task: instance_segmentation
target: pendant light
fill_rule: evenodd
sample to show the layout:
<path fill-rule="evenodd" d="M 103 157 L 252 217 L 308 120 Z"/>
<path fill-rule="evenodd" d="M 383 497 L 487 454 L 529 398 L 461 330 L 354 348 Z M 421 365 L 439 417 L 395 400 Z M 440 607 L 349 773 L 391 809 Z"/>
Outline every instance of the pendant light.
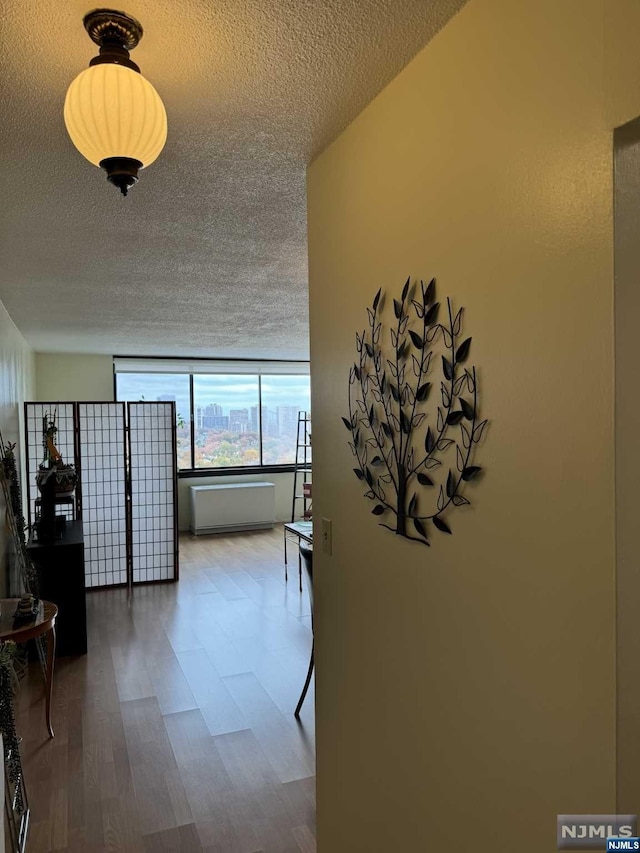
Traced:
<path fill-rule="evenodd" d="M 64 119 L 71 141 L 85 158 L 106 171 L 108 180 L 126 196 L 129 188 L 138 181 L 138 171 L 151 164 L 163 149 L 167 134 L 167 122 L 165 108 L 155 89 L 140 73 L 140 69 L 130 58 L 129 51 L 136 47 L 144 33 L 138 21 L 122 12 L 99 8 L 87 14 L 82 21 L 91 39 L 100 46 L 99 54 L 90 61 L 89 68 L 81 72 L 70 85 L 64 104 Z"/>

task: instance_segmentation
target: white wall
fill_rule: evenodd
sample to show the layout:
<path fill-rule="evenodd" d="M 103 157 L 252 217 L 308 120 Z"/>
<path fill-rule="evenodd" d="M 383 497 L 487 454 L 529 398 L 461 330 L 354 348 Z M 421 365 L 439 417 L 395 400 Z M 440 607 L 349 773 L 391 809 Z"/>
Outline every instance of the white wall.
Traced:
<path fill-rule="evenodd" d="M 21 421 L 23 412 L 22 403 L 34 393 L 34 353 L 11 319 L 2 302 L 0 302 L 0 425 L 5 441 L 17 441 L 19 445 L 22 437 Z"/>
<path fill-rule="evenodd" d="M 21 465 L 24 487 L 24 460 L 21 450 L 23 430 L 23 403 L 32 397 L 34 391 L 35 365 L 33 352 L 11 319 L 3 304 L 0 301 L 0 429 L 5 443 L 17 443 L 17 453 Z M 0 490 L 0 559 L 0 591 L 3 595 L 6 588 L 6 561 L 8 542 L 4 520 L 4 502 Z"/>

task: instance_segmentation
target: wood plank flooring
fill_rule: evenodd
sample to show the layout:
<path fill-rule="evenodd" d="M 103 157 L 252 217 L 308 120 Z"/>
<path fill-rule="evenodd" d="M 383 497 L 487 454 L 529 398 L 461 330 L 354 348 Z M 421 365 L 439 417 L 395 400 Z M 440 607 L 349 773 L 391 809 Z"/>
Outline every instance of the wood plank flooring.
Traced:
<path fill-rule="evenodd" d="M 28 848 L 29 853 L 99 853 L 183 851 L 191 853 L 309 853 L 315 852 L 315 810 L 313 688 L 308 694 L 299 724 L 292 715 L 306 674 L 311 643 L 308 591 L 298 592 L 296 570 L 284 584 L 282 527 L 274 530 L 228 536 L 181 537 L 181 581 L 177 584 L 137 588 L 129 602 L 125 590 L 98 591 L 87 594 L 89 645 L 87 657 L 61 659 L 57 662 L 52 713 L 56 737 L 49 741 L 45 727 L 42 675 L 33 664 L 15 706 L 32 819 Z"/>

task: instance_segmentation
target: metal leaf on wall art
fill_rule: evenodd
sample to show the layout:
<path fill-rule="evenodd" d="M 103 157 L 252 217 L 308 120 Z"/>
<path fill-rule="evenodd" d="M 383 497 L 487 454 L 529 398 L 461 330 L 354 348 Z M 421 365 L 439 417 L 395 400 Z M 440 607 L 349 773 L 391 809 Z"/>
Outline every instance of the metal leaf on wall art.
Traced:
<path fill-rule="evenodd" d="M 450 298 L 446 299 L 446 316 L 440 321 L 441 305 L 436 300 L 436 280 L 413 285 L 408 277 L 399 299 L 394 298 L 386 312 L 385 298 L 379 289 L 367 311 L 367 328 L 355 334 L 357 356 L 349 374 L 349 414 L 341 419 L 350 434 L 349 444 L 358 466 L 352 469 L 365 488 L 364 496 L 373 503 L 372 514 L 380 519 L 380 525 L 397 534 L 429 546 L 432 529 L 451 535 L 450 517 L 455 508 L 469 505 L 468 484 L 480 477 L 482 468 L 474 463 L 475 450 L 485 431 L 488 421 L 479 419 L 478 382 L 475 366 L 468 365 L 472 339 L 462 335 L 463 307 L 454 312 Z M 385 314 L 393 318 L 386 323 Z"/>

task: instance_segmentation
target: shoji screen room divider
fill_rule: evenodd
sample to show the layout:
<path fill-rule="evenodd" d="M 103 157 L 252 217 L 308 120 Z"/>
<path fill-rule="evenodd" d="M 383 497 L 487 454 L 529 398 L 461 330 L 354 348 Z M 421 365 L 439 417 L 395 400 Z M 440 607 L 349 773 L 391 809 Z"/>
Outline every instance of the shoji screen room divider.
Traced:
<path fill-rule="evenodd" d="M 38 495 L 36 476 L 42 457 L 42 425 L 44 416 L 56 414 L 56 445 L 65 462 L 74 462 L 79 475 L 79 481 L 75 491 L 75 507 L 66 508 L 67 517 L 82 520 L 85 546 L 85 582 L 87 589 L 122 585 L 173 581 L 178 579 L 176 431 L 175 402 L 164 401 L 132 403 L 83 402 L 25 403 L 25 410 L 29 514 L 30 524 L 35 520 Z"/>

